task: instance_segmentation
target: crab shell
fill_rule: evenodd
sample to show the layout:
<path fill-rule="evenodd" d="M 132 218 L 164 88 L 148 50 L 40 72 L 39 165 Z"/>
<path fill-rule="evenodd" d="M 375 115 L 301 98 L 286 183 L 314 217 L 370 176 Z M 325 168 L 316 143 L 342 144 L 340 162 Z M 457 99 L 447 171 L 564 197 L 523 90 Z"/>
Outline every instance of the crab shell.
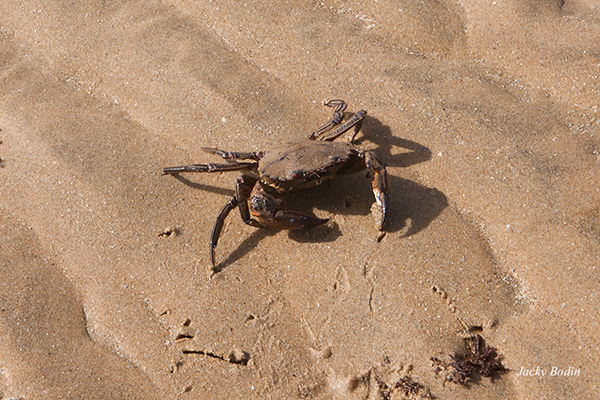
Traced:
<path fill-rule="evenodd" d="M 258 170 L 261 181 L 279 192 L 284 192 L 292 190 L 316 186 L 327 180 L 348 172 L 360 159 L 360 153 L 349 144 L 324 141 L 307 140 L 287 143 L 265 152 L 258 165 Z"/>

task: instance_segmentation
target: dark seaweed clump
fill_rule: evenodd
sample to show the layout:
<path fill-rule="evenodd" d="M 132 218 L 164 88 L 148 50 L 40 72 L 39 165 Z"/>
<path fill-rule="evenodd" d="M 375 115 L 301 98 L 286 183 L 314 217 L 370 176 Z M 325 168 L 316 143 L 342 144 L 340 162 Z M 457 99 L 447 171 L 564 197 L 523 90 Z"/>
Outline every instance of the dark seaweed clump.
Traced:
<path fill-rule="evenodd" d="M 445 373 L 444 383 L 449 382 L 466 386 L 471 382 L 478 380 L 480 376 L 488 377 L 493 380 L 500 374 L 509 371 L 502 364 L 502 356 L 498 354 L 497 349 L 486 344 L 484 340 L 480 335 L 467 339 L 467 343 L 468 351 L 464 353 L 455 353 L 450 356 L 451 361 L 445 362 L 436 357 L 431 358 L 436 374 Z"/>
<path fill-rule="evenodd" d="M 384 400 L 388 400 L 392 398 L 392 394 L 397 391 L 402 392 L 405 397 L 413 398 L 417 396 L 421 398 L 432 398 L 429 389 L 424 386 L 420 383 L 415 381 L 409 376 L 404 376 L 392 384 L 387 384 L 383 382 L 378 378 L 376 378 L 379 386 L 379 390 Z"/>

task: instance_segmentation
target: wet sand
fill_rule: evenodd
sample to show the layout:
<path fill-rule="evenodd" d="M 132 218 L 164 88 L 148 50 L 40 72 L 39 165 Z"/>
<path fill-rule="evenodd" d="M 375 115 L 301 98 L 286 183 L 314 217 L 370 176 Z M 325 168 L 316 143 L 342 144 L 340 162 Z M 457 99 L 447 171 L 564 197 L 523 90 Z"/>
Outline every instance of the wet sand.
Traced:
<path fill-rule="evenodd" d="M 0 196 L 2 291 L 0 298 L 0 397 L 24 399 L 245 399 L 252 398 L 383 399 L 382 388 L 407 375 L 438 399 L 591 399 L 598 392 L 600 215 L 599 185 L 600 145 L 599 94 L 600 11 L 592 1 L 396 2 L 250 2 L 173 0 L 166 2 L 3 2 L 0 23 L 0 176 L 4 183 Z M 162 167 L 214 161 L 201 147 L 254 152 L 307 135 L 330 118 L 321 102 L 328 98 L 345 98 L 351 111 L 368 110 L 357 145 L 377 152 L 388 166 L 391 202 L 383 239 L 370 212 L 374 198 L 364 173 L 346 176 L 298 194 L 296 201 L 329 223 L 296 233 L 245 226 L 235 210 L 227 220 L 216 253 L 220 272 L 211 272 L 207 242 L 216 216 L 234 192 L 235 173 L 161 176 Z M 464 336 L 477 333 L 502 354 L 507 373 L 477 380 L 467 388 L 447 382 L 432 369 L 431 357 L 445 359 L 464 348 Z"/>

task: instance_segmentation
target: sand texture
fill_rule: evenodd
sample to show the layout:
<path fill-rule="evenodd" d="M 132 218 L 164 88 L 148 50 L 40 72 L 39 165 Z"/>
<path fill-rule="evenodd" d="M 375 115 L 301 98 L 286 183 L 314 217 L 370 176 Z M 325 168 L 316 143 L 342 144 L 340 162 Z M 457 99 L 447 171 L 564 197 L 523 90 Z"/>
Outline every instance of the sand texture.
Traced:
<path fill-rule="evenodd" d="M 594 0 L 398 1 L 353 2 L 341 0 L 313 1 L 52 1 L 0 2 L 0 269 L 0 399 L 394 399 L 430 396 L 441 399 L 594 399 L 600 391 L 599 278 L 600 266 L 600 10 Z M 328 98 L 345 98 L 349 111 L 368 110 L 357 146 L 376 152 L 388 166 L 391 201 L 383 237 L 372 214 L 371 178 L 359 172 L 298 193 L 295 204 L 330 222 L 294 233 L 244 225 L 235 209 L 227 219 L 216 252 L 218 273 L 210 269 L 208 242 L 216 216 L 234 192 L 236 173 L 161 175 L 162 167 L 220 161 L 200 148 L 215 147 L 237 151 L 258 151 L 306 136 L 331 117 L 321 103 Z M 479 334 L 501 354 L 507 371 L 492 379 L 476 375 L 468 387 L 448 382 L 432 368 L 432 356 L 444 360 L 464 348 L 467 335 Z M 393 386 L 403 378 L 411 380 L 415 394 Z"/>

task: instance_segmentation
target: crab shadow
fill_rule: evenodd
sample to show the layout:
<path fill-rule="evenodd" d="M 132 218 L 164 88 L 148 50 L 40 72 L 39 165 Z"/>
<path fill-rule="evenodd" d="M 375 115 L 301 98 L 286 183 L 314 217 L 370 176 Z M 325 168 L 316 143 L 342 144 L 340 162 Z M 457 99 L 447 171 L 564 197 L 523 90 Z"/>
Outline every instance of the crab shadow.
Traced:
<path fill-rule="evenodd" d="M 226 258 L 218 263 L 213 269 L 214 274 L 220 272 L 228 266 L 241 259 L 253 250 L 264 238 L 276 235 L 281 230 L 272 228 L 258 228 L 253 232 L 240 243 L 237 246 Z M 342 234 L 338 224 L 334 221 L 331 221 L 326 224 L 293 231 L 288 231 L 288 236 L 292 239 L 298 242 L 329 242 L 333 241 Z"/>
<path fill-rule="evenodd" d="M 361 133 L 354 142 L 360 148 L 369 148 L 380 156 L 387 166 L 389 177 L 389 201 L 386 222 L 382 231 L 390 233 L 402 231 L 401 237 L 407 237 L 415 234 L 426 228 L 448 205 L 447 197 L 439 190 L 425 186 L 411 180 L 400 177 L 403 171 L 395 168 L 405 168 L 431 160 L 431 150 L 422 144 L 393 135 L 389 126 L 384 125 L 376 118 L 368 116 L 365 120 Z M 316 197 L 320 204 L 326 206 L 325 210 L 336 213 L 355 215 L 365 215 L 370 214 L 370 207 L 374 200 L 371 185 L 371 176 L 360 173 L 336 180 L 327 182 L 329 189 L 326 185 L 315 188 L 319 190 L 330 189 L 330 194 L 323 193 L 324 198 Z M 345 207 L 340 207 L 340 198 L 344 199 Z M 332 209 L 326 205 L 335 205 Z M 374 224 L 372 218 L 368 223 Z"/>
<path fill-rule="evenodd" d="M 424 145 L 392 135 L 389 127 L 384 125 L 377 119 L 369 116 L 365 120 L 361 134 L 354 143 L 359 147 L 369 148 L 380 156 L 388 167 L 390 196 L 386 221 L 383 231 L 390 233 L 402 231 L 400 237 L 408 237 L 425 229 L 449 205 L 446 196 L 439 190 L 427 187 L 413 181 L 396 176 L 399 172 L 395 168 L 405 168 L 431 159 L 431 151 Z M 323 212 L 332 215 L 360 215 L 369 219 L 364 221 L 372 226 L 376 232 L 374 219 L 369 217 L 371 206 L 374 201 L 369 174 L 358 173 L 353 175 L 344 176 L 313 188 L 294 191 L 284 197 L 284 207 L 323 217 Z M 215 274 L 239 260 L 252 251 L 265 238 L 275 235 L 280 230 L 267 228 L 258 228 L 247 237 L 213 269 Z M 326 224 L 296 231 L 288 231 L 288 238 L 298 242 L 332 242 L 343 234 L 339 226 L 333 219 Z M 233 196 L 234 190 L 195 182 L 175 173 L 174 177 L 188 186 L 222 195 Z M 230 217 L 238 217 L 233 212 Z M 405 150 L 397 152 L 398 147 Z"/>
<path fill-rule="evenodd" d="M 394 168 L 404 168 L 430 160 L 431 152 L 427 147 L 419 143 L 392 135 L 390 128 L 377 119 L 369 116 L 365 120 L 361 134 L 354 142 L 358 147 L 369 148 L 380 156 L 387 166 L 390 194 L 386 222 L 382 231 L 390 233 L 402 231 L 401 237 L 408 237 L 425 229 L 448 205 L 447 197 L 439 190 L 427 187 L 413 181 L 395 175 L 402 173 Z M 304 202 L 308 208 L 322 210 L 331 214 L 369 216 L 374 199 L 371 184 L 372 178 L 369 173 L 357 173 L 327 182 L 317 187 L 298 192 L 295 202 Z M 328 231 L 327 225 L 299 231 L 290 231 L 288 235 L 291 239 L 302 242 L 332 241 L 343 233 L 338 229 Z M 375 226 L 375 220 L 370 218 L 364 222 Z"/>
<path fill-rule="evenodd" d="M 192 188 L 210 192 L 222 195 L 231 196 L 235 192 L 230 189 L 217 186 L 200 183 L 191 180 L 184 177 L 179 174 L 171 174 L 171 176 L 186 185 Z"/>
<path fill-rule="evenodd" d="M 403 168 L 431 160 L 431 152 L 429 148 L 419 143 L 393 135 L 389 126 L 383 125 L 380 120 L 367 115 L 362 128 L 362 132 L 354 142 L 359 147 L 363 146 L 363 142 L 371 142 L 376 146 L 374 150 L 383 160 L 388 167 L 401 167 Z M 406 150 L 396 154 L 392 151 L 399 148 Z"/>
<path fill-rule="evenodd" d="M 448 205 L 446 196 L 437 189 L 427 187 L 411 180 L 389 175 L 390 198 L 388 203 L 387 216 L 383 231 L 389 233 L 401 232 L 400 237 L 407 237 L 415 234 L 425 229 Z M 311 208 L 317 216 L 321 217 L 325 214 L 329 214 L 333 219 L 335 215 L 350 216 L 359 216 L 358 223 L 366 224 L 373 227 L 373 233 L 377 232 L 376 221 L 371 215 L 371 207 L 375 200 L 371 188 L 371 178 L 362 174 L 357 174 L 328 182 L 316 188 L 310 189 L 298 195 L 294 202 L 304 202 L 304 206 L 294 208 L 311 213 Z M 333 241 L 338 237 L 343 234 L 335 221 L 330 221 L 326 224 L 298 231 L 289 231 L 288 237 L 299 242 L 318 242 Z"/>

